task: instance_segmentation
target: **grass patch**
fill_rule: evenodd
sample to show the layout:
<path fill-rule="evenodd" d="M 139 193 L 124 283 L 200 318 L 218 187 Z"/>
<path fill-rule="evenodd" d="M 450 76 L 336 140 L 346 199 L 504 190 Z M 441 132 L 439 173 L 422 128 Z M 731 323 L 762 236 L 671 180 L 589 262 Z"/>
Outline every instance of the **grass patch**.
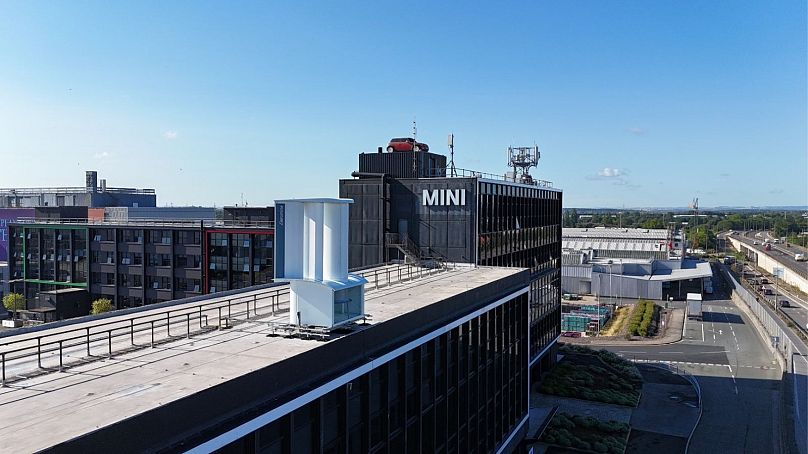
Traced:
<path fill-rule="evenodd" d="M 613 454 L 621 454 L 625 452 L 629 428 L 627 424 L 614 421 L 605 422 L 594 418 L 562 413 L 557 413 L 551 421 L 540 440 L 546 443 L 564 448 L 570 448 L 587 452 Z"/>
<path fill-rule="evenodd" d="M 581 346 L 566 345 L 561 349 L 565 355 L 564 359 L 550 372 L 543 379 L 539 390 L 546 394 L 583 399 L 592 401 L 629 406 L 636 406 L 639 400 L 642 383 L 641 375 L 633 364 L 606 350 L 597 351 Z"/>
<path fill-rule="evenodd" d="M 619 334 L 628 318 L 631 311 L 630 307 L 618 307 L 615 311 L 612 317 L 605 325 L 601 331 L 601 336 L 614 336 Z"/>

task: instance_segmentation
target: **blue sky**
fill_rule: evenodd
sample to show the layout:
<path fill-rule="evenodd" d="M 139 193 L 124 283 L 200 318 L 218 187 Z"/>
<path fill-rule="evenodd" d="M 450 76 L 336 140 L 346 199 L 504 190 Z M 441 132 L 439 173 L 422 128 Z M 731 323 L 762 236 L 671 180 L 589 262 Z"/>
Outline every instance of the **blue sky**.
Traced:
<path fill-rule="evenodd" d="M 448 132 L 455 133 L 457 166 L 494 173 L 505 172 L 505 149 L 510 145 L 539 145 L 543 155 L 535 175 L 565 190 L 565 207 L 684 206 L 695 196 L 702 205 L 808 205 L 806 4 L 803 0 L 763 1 L 587 1 L 523 2 L 263 2 L 0 2 L 0 187 L 82 185 L 84 170 L 94 169 L 113 186 L 157 188 L 159 204 L 233 205 L 244 196 L 250 205 L 266 205 L 279 198 L 337 195 L 338 181 L 357 168 L 357 152 L 371 152 L 394 136 L 407 135 L 416 117 L 419 139 L 442 153 Z"/>

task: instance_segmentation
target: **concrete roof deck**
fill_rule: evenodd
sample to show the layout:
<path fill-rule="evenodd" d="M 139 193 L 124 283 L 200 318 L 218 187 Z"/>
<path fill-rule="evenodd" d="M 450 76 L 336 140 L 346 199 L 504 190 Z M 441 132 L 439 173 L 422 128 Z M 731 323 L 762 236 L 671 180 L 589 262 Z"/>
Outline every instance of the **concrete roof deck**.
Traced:
<path fill-rule="evenodd" d="M 75 364 L 61 372 L 55 371 L 15 381 L 0 390 L 0 427 L 4 435 L 0 440 L 0 452 L 29 452 L 43 449 L 128 418 L 318 347 L 351 333 L 336 334 L 327 342 L 297 338 L 269 336 L 270 322 L 282 320 L 288 312 L 288 302 L 276 315 L 249 319 L 229 329 L 203 331 L 189 337 L 179 336 L 174 340 L 149 348 L 148 341 L 137 338 L 140 348 L 116 354 L 112 357 Z M 460 267 L 451 270 L 377 288 L 370 284 L 366 285 L 366 313 L 373 315 L 370 323 L 375 325 L 522 271 L 517 268 Z M 124 325 L 130 314 L 121 316 Z M 77 354 L 71 358 L 76 361 L 82 354 Z"/>

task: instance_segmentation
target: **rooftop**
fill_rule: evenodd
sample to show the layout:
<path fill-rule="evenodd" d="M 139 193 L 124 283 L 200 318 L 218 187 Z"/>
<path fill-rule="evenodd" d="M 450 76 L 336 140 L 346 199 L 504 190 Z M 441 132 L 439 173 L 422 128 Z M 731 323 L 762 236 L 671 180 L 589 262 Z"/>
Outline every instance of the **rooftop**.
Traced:
<path fill-rule="evenodd" d="M 659 240 L 663 241 L 669 238 L 669 231 L 665 229 L 618 228 L 562 228 L 562 238 L 580 238 L 603 239 L 617 239 L 640 240 Z"/>
<path fill-rule="evenodd" d="M 52 225 L 75 225 L 108 226 L 153 227 L 199 228 L 200 225 L 209 228 L 263 228 L 274 229 L 275 225 L 274 221 L 256 221 L 197 219 L 153 219 L 143 218 L 121 219 L 103 219 L 105 220 L 82 218 L 69 218 L 53 219 L 22 217 L 10 224 Z"/>
<path fill-rule="evenodd" d="M 154 189 L 123 188 L 107 187 L 103 189 L 98 189 L 94 192 L 83 186 L 79 187 L 63 187 L 41 188 L 0 188 L 0 196 L 33 196 L 41 194 L 83 194 L 92 193 L 101 194 L 105 193 L 118 194 L 134 194 L 155 195 L 156 193 Z"/>
<path fill-rule="evenodd" d="M 348 330 L 326 334 L 324 340 L 307 339 L 305 334 L 294 336 L 272 335 L 273 331 L 288 318 L 288 285 L 277 284 L 218 296 L 195 298 L 186 303 L 151 307 L 106 317 L 87 317 L 76 323 L 60 323 L 51 328 L 0 338 L 0 351 L 5 353 L 6 386 L 0 389 L 0 412 L 14 418 L 0 418 L 0 427 L 4 435 L 0 442 L 0 451 L 34 451 L 46 448 L 183 398 L 363 330 L 522 271 L 517 268 L 463 267 L 435 270 L 395 265 L 362 270 L 366 280 L 366 311 L 372 318 Z M 62 344 L 47 344 L 42 359 L 42 368 L 37 367 L 36 337 L 48 336 L 42 343 L 62 340 Z M 20 354 L 10 352 L 23 346 L 33 347 L 33 356 L 15 359 Z M 216 329 L 223 317 L 234 326 L 229 329 Z M 83 339 L 87 328 L 92 332 L 89 348 Z M 64 349 L 65 367 L 60 367 L 60 349 Z M 174 320 L 166 330 L 165 320 L 168 316 Z M 84 349 L 89 349 L 94 356 L 88 359 Z M 114 353 L 108 358 L 108 341 Z"/>

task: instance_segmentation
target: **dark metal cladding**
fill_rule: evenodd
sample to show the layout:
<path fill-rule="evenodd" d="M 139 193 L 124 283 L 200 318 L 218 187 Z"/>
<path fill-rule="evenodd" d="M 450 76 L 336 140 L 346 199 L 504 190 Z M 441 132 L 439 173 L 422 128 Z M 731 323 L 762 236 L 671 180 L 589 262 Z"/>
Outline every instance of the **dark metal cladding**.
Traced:
<path fill-rule="evenodd" d="M 417 178 L 440 177 L 446 175 L 446 156 L 428 152 L 392 152 L 390 153 L 363 153 L 359 155 L 359 172 L 380 173 L 396 178 Z M 415 169 L 412 168 L 415 162 Z"/>

